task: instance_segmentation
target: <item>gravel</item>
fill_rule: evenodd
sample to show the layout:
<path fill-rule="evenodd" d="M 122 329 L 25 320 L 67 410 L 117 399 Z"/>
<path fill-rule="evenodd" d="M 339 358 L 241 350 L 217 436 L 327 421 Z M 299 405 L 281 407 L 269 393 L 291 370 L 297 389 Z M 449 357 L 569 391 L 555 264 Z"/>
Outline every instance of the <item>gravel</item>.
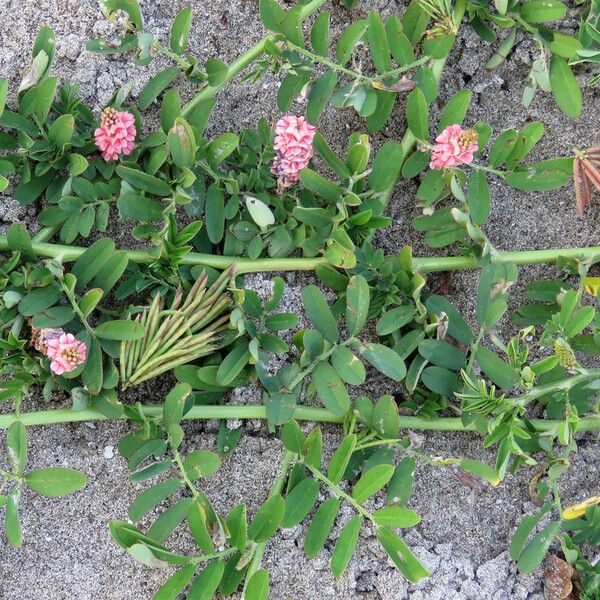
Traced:
<path fill-rule="evenodd" d="M 433 575 L 417 586 L 409 585 L 393 567 L 367 527 L 344 576 L 337 582 L 328 569 L 331 543 L 314 559 L 307 559 L 302 550 L 305 525 L 284 531 L 268 544 L 263 564 L 271 571 L 271 598 L 355 598 L 379 600 L 542 600 L 542 569 L 528 576 L 518 574 L 506 551 L 514 529 L 523 516 L 536 511 L 526 489 L 532 472 L 524 469 L 498 487 L 465 488 L 448 470 L 419 466 L 410 507 L 422 516 L 422 524 L 405 532 L 405 540 L 429 568 Z M 130 430 L 126 423 L 102 422 L 30 428 L 29 467 L 68 466 L 84 471 L 90 479 L 86 488 L 74 495 L 51 500 L 26 491 L 20 504 L 25 543 L 19 551 L 0 540 L 0 596 L 3 600 L 74 599 L 138 600 L 151 597 L 170 573 L 141 567 L 111 540 L 106 523 L 111 519 L 126 519 L 127 508 L 144 486 L 128 482 L 126 464 L 115 449 L 118 439 Z M 84 99 L 98 112 L 119 85 L 132 81 L 134 96 L 165 62 L 158 60 L 149 67 L 139 68 L 129 60 L 93 56 L 83 48 L 90 37 L 112 34 L 111 26 L 101 17 L 93 0 L 5 0 L 0 10 L 0 76 L 11 79 L 11 97 L 29 62 L 29 50 L 39 26 L 52 25 L 58 40 L 55 72 L 61 79 L 79 82 Z M 536 48 L 519 34 L 516 47 L 505 64 L 491 73 L 483 68 L 493 50 L 464 27 L 439 87 L 442 102 L 464 86 L 475 92 L 467 122 L 487 121 L 496 131 L 540 119 L 547 131 L 532 157 L 537 160 L 570 153 L 573 146 L 588 147 L 598 142 L 599 89 L 584 89 L 584 116 L 576 122 L 561 115 L 549 95 L 539 95 L 526 111 L 519 99 Z M 571 188 L 535 195 L 511 190 L 497 182 L 492 185 L 493 212 L 485 231 L 501 250 L 597 245 L 600 212 L 594 206 L 584 218 L 576 215 Z M 251 514 L 259 507 L 278 468 L 281 445 L 260 422 L 248 422 L 237 450 L 206 485 L 218 508 L 226 511 L 239 502 L 247 502 Z M 255 0 L 208 3 L 193 2 L 192 50 L 202 61 L 217 56 L 229 62 L 263 35 Z M 256 85 L 235 83 L 221 92 L 207 135 L 254 126 L 259 117 L 275 120 L 278 77 L 268 76 Z M 417 256 L 432 253 L 409 226 L 416 213 L 413 182 L 400 182 L 388 210 L 394 224 L 376 237 L 377 244 L 390 254 L 411 243 Z M 566 503 L 578 502 L 598 490 L 598 442 L 595 437 L 586 433 L 561 488 Z M 425 433 L 421 450 L 433 456 L 476 458 L 493 464 L 494 451 L 482 450 L 480 439 L 473 434 Z M 463 272 L 448 277 L 432 275 L 429 284 L 433 290 L 444 284 L 449 298 L 472 322 L 477 273 Z M 353 112 L 327 109 L 319 128 L 334 147 L 343 151 L 348 134 L 362 125 Z M 175 0 L 146 0 L 142 5 L 148 28 L 165 41 L 173 15 L 190 2 Z M 215 449 L 217 423 L 186 423 L 185 450 Z M 22 222 L 35 231 L 34 217 L 42 206 L 20 207 L 7 193 L 0 198 L 0 223 Z M 281 309 L 299 313 L 301 287 L 311 280 L 306 274 L 285 274 L 288 288 Z M 172 383 L 168 377 L 127 395 L 127 401 L 159 402 Z M 399 109 L 384 130 L 372 139 L 375 148 L 389 138 L 400 139 L 406 126 Z M 552 267 L 523 268 L 511 303 L 520 302 L 524 282 L 552 275 Z M 235 404 L 260 402 L 259 389 L 235 390 L 230 401 Z M 398 12 L 404 2 L 364 2 L 358 8 Z M 325 453 L 329 454 L 341 438 L 338 428 L 324 427 Z M 183 531 L 170 540 L 177 549 L 192 552 L 191 538 Z M 347 10 L 334 7 L 334 36 L 351 17 Z M 264 291 L 270 288 L 266 277 L 255 275 L 247 279 L 248 286 Z M 36 395 L 27 401 L 27 409 L 54 407 Z M 132 240 L 116 226 L 113 231 L 121 247 L 132 246 Z M 359 391 L 376 396 L 386 391 L 373 384 Z M 335 527 L 336 535 L 350 515 L 342 512 Z M 192 87 L 180 81 L 183 98 L 191 97 Z M 513 328 L 504 322 L 499 333 L 506 336 Z M 577 27 L 572 16 L 566 26 Z M 302 101 L 293 110 L 303 111 Z"/>

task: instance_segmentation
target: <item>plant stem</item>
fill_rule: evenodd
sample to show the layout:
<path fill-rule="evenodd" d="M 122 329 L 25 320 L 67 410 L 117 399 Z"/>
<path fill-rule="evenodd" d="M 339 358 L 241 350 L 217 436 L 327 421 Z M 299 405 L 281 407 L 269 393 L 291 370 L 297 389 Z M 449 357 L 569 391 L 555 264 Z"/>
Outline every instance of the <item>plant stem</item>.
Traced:
<path fill-rule="evenodd" d="M 273 42 L 275 38 L 272 34 L 268 34 L 256 44 L 250 48 L 237 58 L 229 67 L 226 76 L 220 84 L 215 86 L 206 86 L 200 91 L 183 107 L 181 112 L 182 116 L 187 117 L 202 102 L 211 98 L 224 86 L 244 70 L 259 57 L 266 52 L 267 46 L 269 42 Z M 301 18 L 304 20 L 315 12 L 324 4 L 325 0 L 313 0 L 302 7 Z"/>
<path fill-rule="evenodd" d="M 403 152 L 401 163 L 403 163 L 408 157 L 413 148 L 417 142 L 417 139 L 407 127 L 407 129 L 401 141 L 401 145 Z M 449 55 L 449 54 L 440 59 L 432 59 L 429 65 L 434 75 L 436 82 L 440 81 L 442 73 Z M 466 8 L 466 0 L 457 0 L 453 12 L 453 20 L 457 25 L 457 29 L 464 16 Z M 386 202 L 389 201 L 391 193 L 387 195 Z"/>
<path fill-rule="evenodd" d="M 317 469 L 308 464 L 304 463 L 306 467 L 314 476 L 318 480 L 319 480 L 329 487 L 337 496 L 344 499 L 348 503 L 363 517 L 375 523 L 372 514 L 362 507 L 363 506 L 338 486 L 331 481 L 322 473 Z"/>
<path fill-rule="evenodd" d="M 568 378 L 535 387 L 518 398 L 511 399 L 515 406 L 524 406 L 541 397 L 559 391 L 566 391 L 570 390 L 577 385 L 595 378 L 600 378 L 600 367 L 594 369 L 584 370 L 580 373 Z"/>
<path fill-rule="evenodd" d="M 156 39 L 152 44 L 153 48 L 158 52 L 164 55 L 169 58 L 177 64 L 182 70 L 186 71 L 191 67 L 190 63 L 173 52 L 164 46 Z M 202 76 L 206 78 L 206 74 L 202 72 Z"/>
<path fill-rule="evenodd" d="M 16 420 L 22 421 L 25 426 L 32 426 L 74 422 L 112 420 L 97 410 L 91 409 L 77 411 L 67 408 L 22 413 L 18 415 L 11 413 L 0 415 L 0 429 L 6 429 Z M 247 406 L 212 406 L 195 406 L 182 418 L 187 420 L 234 419 L 251 420 L 266 419 L 266 409 L 263 405 Z M 465 426 L 460 418 L 436 418 L 428 419 L 411 416 L 400 416 L 400 426 L 404 429 L 443 431 L 475 431 L 474 424 Z M 323 408 L 297 406 L 294 416 L 296 420 L 329 423 L 343 423 L 344 417 L 338 416 Z M 578 431 L 600 430 L 600 416 L 583 417 L 578 423 Z M 562 424 L 563 420 L 534 419 L 530 421 L 538 431 L 547 431 Z M 163 407 L 146 405 L 140 408 L 147 417 L 161 417 Z M 123 415 L 120 419 L 127 419 Z"/>
<path fill-rule="evenodd" d="M 313 270 L 322 265 L 328 264 L 324 258 L 269 258 L 255 259 L 205 254 L 190 252 L 183 257 L 180 264 L 185 265 L 201 265 L 219 269 L 225 269 L 235 264 L 237 274 L 260 272 Z M 501 264 L 508 263 L 519 265 L 530 265 L 556 262 L 560 258 L 574 258 L 582 260 L 600 257 L 600 245 L 584 248 L 569 248 L 499 252 L 494 257 L 493 262 Z M 413 268 L 420 273 L 472 269 L 479 268 L 475 257 L 464 256 L 445 256 L 441 257 L 413 257 Z M 62 259 L 64 263 L 76 261 L 87 248 L 33 241 L 32 246 L 35 255 Z M 129 250 L 127 254 L 130 261 L 136 263 L 146 263 L 155 262 L 155 258 L 145 251 Z M 0 236 L 0 251 L 8 251 L 8 246 L 6 236 Z"/>
<path fill-rule="evenodd" d="M 279 472 L 273 483 L 267 498 L 270 498 L 281 493 L 282 491 L 292 464 L 296 456 L 294 453 L 286 449 L 283 453 Z M 257 544 L 255 550 L 245 577 L 244 594 L 245 594 L 247 584 L 251 577 L 260 567 L 268 540 Z"/>

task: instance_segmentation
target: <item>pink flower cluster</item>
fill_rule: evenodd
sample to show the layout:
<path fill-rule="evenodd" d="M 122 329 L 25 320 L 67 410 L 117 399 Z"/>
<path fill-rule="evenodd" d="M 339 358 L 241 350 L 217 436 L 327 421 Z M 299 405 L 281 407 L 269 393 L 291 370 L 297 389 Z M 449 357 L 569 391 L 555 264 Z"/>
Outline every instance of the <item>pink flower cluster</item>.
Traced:
<path fill-rule="evenodd" d="M 134 147 L 134 141 L 136 134 L 135 121 L 134 116 L 130 113 L 122 111 L 117 111 L 115 108 L 107 107 L 102 112 L 100 127 L 95 130 L 95 141 L 96 145 L 102 152 L 102 156 L 106 161 L 117 160 L 120 154 L 129 155 Z"/>
<path fill-rule="evenodd" d="M 50 368 L 56 375 L 61 375 L 66 372 L 71 372 L 80 364 L 85 362 L 87 354 L 86 344 L 76 339 L 72 334 L 63 332 L 58 329 L 57 334 L 46 340 L 46 354 L 51 361 Z"/>
<path fill-rule="evenodd" d="M 285 115 L 276 124 L 275 131 L 274 148 L 277 154 L 275 158 L 271 169 L 274 174 L 278 176 L 280 182 L 283 187 L 290 187 L 298 181 L 300 171 L 307 166 L 314 153 L 312 144 L 316 128 L 307 121 L 305 117 L 297 117 L 293 115 Z"/>
<path fill-rule="evenodd" d="M 437 137 L 435 143 L 431 151 L 431 157 L 430 168 L 440 170 L 446 168 L 457 167 L 463 164 L 470 164 L 473 160 L 474 154 L 478 149 L 478 135 L 476 131 L 472 130 L 464 130 L 457 124 L 446 127 Z"/>

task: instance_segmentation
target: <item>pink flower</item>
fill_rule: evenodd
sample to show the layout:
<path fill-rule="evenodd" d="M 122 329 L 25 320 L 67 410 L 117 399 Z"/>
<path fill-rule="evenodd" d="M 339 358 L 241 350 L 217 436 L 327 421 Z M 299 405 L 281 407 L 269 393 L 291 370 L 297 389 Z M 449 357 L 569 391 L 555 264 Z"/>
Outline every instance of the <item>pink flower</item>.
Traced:
<path fill-rule="evenodd" d="M 69 333 L 64 333 L 59 336 L 51 338 L 47 341 L 46 354 L 51 360 L 50 369 L 57 375 L 61 375 L 66 372 L 71 372 L 80 364 L 84 363 L 86 359 L 87 349 L 85 343 L 75 339 L 73 335 Z"/>
<path fill-rule="evenodd" d="M 129 155 L 134 147 L 134 141 L 136 134 L 135 121 L 134 116 L 130 113 L 116 110 L 115 108 L 108 107 L 103 110 L 101 118 L 101 126 L 94 131 L 96 145 L 102 152 L 102 156 L 106 161 L 117 160 L 120 154 Z"/>
<path fill-rule="evenodd" d="M 275 131 L 274 148 L 277 154 L 274 160 L 271 170 L 277 176 L 283 187 L 290 187 L 298 181 L 300 171 L 307 166 L 314 153 L 312 144 L 316 129 L 303 117 L 297 117 L 293 115 L 285 115 L 276 124 Z"/>
<path fill-rule="evenodd" d="M 473 155 L 478 149 L 478 135 L 476 131 L 472 130 L 464 130 L 457 124 L 446 127 L 436 138 L 436 142 L 431 151 L 431 157 L 430 168 L 439 170 L 445 168 L 450 168 L 459 166 L 463 164 L 470 164 L 473 160 Z"/>

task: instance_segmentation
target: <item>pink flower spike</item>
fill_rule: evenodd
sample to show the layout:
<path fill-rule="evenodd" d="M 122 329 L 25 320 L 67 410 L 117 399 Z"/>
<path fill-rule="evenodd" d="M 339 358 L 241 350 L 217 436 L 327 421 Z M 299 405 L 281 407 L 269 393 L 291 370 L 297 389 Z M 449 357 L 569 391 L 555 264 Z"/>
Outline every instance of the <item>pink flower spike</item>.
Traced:
<path fill-rule="evenodd" d="M 50 369 L 57 375 L 61 375 L 66 372 L 71 372 L 80 364 L 85 362 L 87 354 L 86 344 L 78 340 L 70 333 L 64 333 L 57 337 L 52 338 L 47 341 L 46 355 L 51 359 Z"/>
<path fill-rule="evenodd" d="M 476 131 L 472 130 L 464 130 L 457 124 L 446 127 L 437 137 L 435 143 L 431 151 L 431 157 L 430 168 L 438 170 L 446 168 L 458 167 L 463 164 L 470 164 L 473 160 L 474 154 L 478 149 L 478 135 Z"/>
<path fill-rule="evenodd" d="M 96 129 L 94 133 L 96 146 L 101 150 L 102 156 L 106 161 L 117 160 L 120 154 L 129 155 L 134 147 L 134 140 L 136 135 L 135 120 L 134 116 L 130 113 L 122 111 L 117 111 L 115 108 L 107 107 L 102 112 L 100 127 Z"/>
<path fill-rule="evenodd" d="M 276 123 L 275 132 L 274 147 L 276 154 L 271 170 L 279 179 L 280 184 L 284 187 L 290 187 L 298 181 L 300 171 L 307 166 L 314 153 L 312 145 L 316 128 L 307 121 L 305 117 L 297 117 L 293 115 L 285 115 Z"/>

